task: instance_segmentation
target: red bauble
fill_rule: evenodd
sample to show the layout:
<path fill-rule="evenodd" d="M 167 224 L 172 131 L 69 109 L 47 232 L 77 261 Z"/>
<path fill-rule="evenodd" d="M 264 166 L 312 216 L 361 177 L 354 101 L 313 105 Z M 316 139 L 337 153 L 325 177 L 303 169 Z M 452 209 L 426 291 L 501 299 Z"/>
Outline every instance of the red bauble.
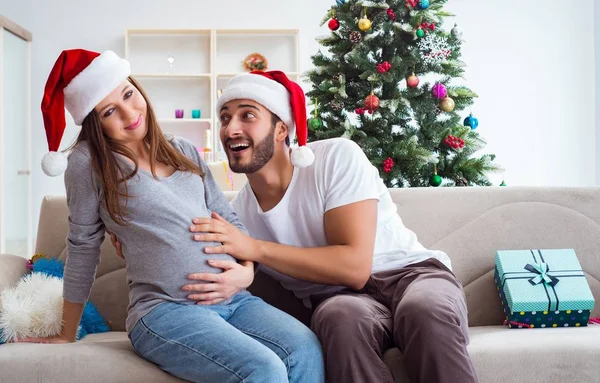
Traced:
<path fill-rule="evenodd" d="M 371 94 L 365 98 L 364 103 L 366 109 L 371 112 L 377 110 L 380 105 L 380 101 L 378 97 L 373 94 Z"/>
<path fill-rule="evenodd" d="M 329 22 L 328 25 L 329 29 L 333 31 L 335 31 L 339 28 L 340 24 L 338 20 L 336 18 L 332 18 Z"/>
<path fill-rule="evenodd" d="M 407 86 L 410 88 L 414 88 L 418 86 L 419 84 L 419 79 L 413 72 L 413 74 L 408 77 L 407 76 L 406 82 L 407 80 Z"/>

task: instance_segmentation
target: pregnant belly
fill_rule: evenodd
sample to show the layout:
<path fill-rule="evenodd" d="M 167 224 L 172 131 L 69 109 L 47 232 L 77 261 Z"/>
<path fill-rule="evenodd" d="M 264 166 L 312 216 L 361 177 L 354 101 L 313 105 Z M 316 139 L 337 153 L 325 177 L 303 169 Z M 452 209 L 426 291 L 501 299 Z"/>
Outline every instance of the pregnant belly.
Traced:
<path fill-rule="evenodd" d="M 185 299 L 189 293 L 182 290 L 183 286 L 192 282 L 188 277 L 191 273 L 220 273 L 224 270 L 207 265 L 208 260 L 236 260 L 228 254 L 207 254 L 202 251 L 205 246 L 215 246 L 220 244 L 212 243 L 199 243 L 195 242 L 188 246 L 161 246 L 157 248 L 140 250 L 138 254 L 130 254 L 127 259 L 128 276 L 132 290 L 151 291 L 157 294 L 164 294 L 174 299 Z M 198 281 L 192 283 L 204 283 Z"/>

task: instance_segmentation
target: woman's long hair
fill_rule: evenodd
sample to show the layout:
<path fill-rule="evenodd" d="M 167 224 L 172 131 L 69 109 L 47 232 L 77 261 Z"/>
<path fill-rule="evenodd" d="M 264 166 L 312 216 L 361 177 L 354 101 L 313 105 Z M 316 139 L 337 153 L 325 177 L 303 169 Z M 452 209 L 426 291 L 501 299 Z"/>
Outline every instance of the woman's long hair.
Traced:
<path fill-rule="evenodd" d="M 112 140 L 103 133 L 98 113 L 93 109 L 83 121 L 81 131 L 71 149 L 80 142 L 87 141 L 90 150 L 91 160 L 94 172 L 100 176 L 105 203 L 110 216 L 115 222 L 122 225 L 126 224 L 127 204 L 128 195 L 127 190 L 127 181 L 136 175 L 138 170 L 138 162 L 134 153 L 127 147 Z M 147 96 L 138 82 L 130 76 L 128 81 L 135 86 L 147 103 L 146 119 L 148 127 L 147 134 L 143 139 L 149 150 L 151 171 L 154 178 L 158 179 L 155 170 L 157 162 L 172 166 L 181 171 L 190 171 L 203 177 L 204 173 L 199 166 L 172 146 L 161 130 L 152 107 Z M 135 165 L 134 170 L 127 175 L 118 162 L 114 153 L 120 154 L 131 160 Z M 123 184 L 122 189 L 119 184 Z"/>

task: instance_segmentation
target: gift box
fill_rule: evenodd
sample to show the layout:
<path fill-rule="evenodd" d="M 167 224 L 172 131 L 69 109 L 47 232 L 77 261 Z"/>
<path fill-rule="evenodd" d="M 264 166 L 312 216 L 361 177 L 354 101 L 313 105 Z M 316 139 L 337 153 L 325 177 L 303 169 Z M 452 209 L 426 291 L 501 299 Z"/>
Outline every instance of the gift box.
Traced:
<path fill-rule="evenodd" d="M 495 281 L 499 295 L 501 299 L 508 327 L 513 328 L 532 328 L 581 327 L 587 325 L 595 301 L 577 257 L 574 249 L 537 249 L 535 250 L 501 250 L 497 252 L 495 260 Z"/>

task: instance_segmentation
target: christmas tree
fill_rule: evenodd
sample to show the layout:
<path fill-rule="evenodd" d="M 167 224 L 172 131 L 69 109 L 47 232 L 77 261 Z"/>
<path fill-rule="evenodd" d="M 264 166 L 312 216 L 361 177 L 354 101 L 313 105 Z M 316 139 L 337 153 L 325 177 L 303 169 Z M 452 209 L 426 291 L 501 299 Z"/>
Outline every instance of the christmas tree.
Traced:
<path fill-rule="evenodd" d="M 492 185 L 486 175 L 499 170 L 493 154 L 477 154 L 486 144 L 476 131 L 478 119 L 467 111 L 477 95 L 465 85 L 464 64 L 460 59 L 462 32 L 456 23 L 449 32 L 442 30 L 443 20 L 453 15 L 442 9 L 447 0 L 379 0 L 370 1 L 336 0 L 322 24 L 328 23 L 331 33 L 318 39 L 327 52 L 320 51 L 311 58 L 315 68 L 305 73 L 313 88 L 307 94 L 313 105 L 312 117 L 308 121 L 310 141 L 344 136 L 358 143 L 379 172 L 388 187 Z"/>

